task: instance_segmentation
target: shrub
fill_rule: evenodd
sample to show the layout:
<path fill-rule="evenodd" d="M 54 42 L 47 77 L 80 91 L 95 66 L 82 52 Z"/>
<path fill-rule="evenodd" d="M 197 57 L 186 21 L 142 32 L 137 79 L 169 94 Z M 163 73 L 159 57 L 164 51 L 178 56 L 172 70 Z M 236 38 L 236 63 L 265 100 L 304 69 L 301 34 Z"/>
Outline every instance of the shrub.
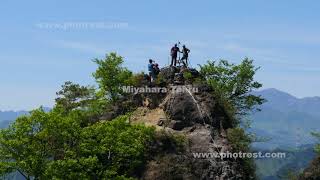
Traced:
<path fill-rule="evenodd" d="M 220 95 L 228 99 L 235 108 L 237 114 L 242 115 L 247 115 L 251 111 L 255 109 L 259 110 L 256 105 L 261 105 L 265 100 L 259 96 L 257 96 L 250 94 L 253 90 L 259 89 L 263 85 L 253 79 L 256 72 L 259 68 L 256 68 L 253 64 L 253 60 L 248 60 L 250 59 L 246 58 L 238 65 L 232 64 L 225 60 L 221 60 L 217 63 L 214 61 L 208 61 L 208 63 L 200 67 L 200 74 L 206 81 L 209 86 Z"/>
<path fill-rule="evenodd" d="M 93 73 L 93 75 L 100 87 L 99 96 L 109 99 L 113 101 L 117 100 L 122 93 L 122 86 L 125 86 L 130 85 L 130 81 L 132 76 L 132 72 L 127 69 L 128 68 L 122 67 L 123 62 L 123 58 L 115 53 L 111 53 L 108 55 L 106 55 L 105 59 L 95 59 L 94 61 L 98 66 L 97 70 Z"/>
<path fill-rule="evenodd" d="M 232 147 L 233 152 L 237 152 L 235 153 L 242 152 L 250 152 L 250 149 L 251 139 L 245 132 L 242 128 L 238 127 L 236 128 L 228 129 L 227 132 L 227 137 Z M 255 176 L 255 164 L 253 159 L 251 158 L 241 158 L 243 159 L 239 159 L 240 165 L 241 163 L 241 168 L 242 168 L 245 175 L 247 177 L 250 179 L 255 179 L 254 174 Z"/>
<path fill-rule="evenodd" d="M 27 178 L 44 179 L 101 179 L 105 178 L 116 179 L 114 178 L 122 179 L 133 176 L 142 168 L 145 161 L 148 148 L 147 144 L 153 139 L 154 133 L 154 129 L 140 125 L 129 125 L 127 116 L 120 116 L 112 121 L 104 122 L 100 122 L 90 126 L 84 127 L 81 126 L 86 119 L 86 113 L 80 110 L 74 110 L 67 115 L 63 115 L 54 110 L 48 113 L 39 109 L 32 112 L 30 116 L 26 116 L 19 118 L 8 128 L 0 131 L 0 171 L 3 175 L 11 172 L 18 171 Z"/>

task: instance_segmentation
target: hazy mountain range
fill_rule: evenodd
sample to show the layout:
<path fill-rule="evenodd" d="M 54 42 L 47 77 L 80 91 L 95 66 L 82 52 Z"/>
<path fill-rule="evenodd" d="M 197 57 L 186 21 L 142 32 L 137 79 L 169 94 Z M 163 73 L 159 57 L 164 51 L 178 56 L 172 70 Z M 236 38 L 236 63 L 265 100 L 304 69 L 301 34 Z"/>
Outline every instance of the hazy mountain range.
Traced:
<path fill-rule="evenodd" d="M 320 97 L 297 98 L 287 93 L 274 89 L 267 89 L 254 93 L 260 95 L 268 101 L 261 107 L 262 111 L 253 114 L 252 117 L 253 121 L 251 130 L 260 136 L 271 138 L 268 142 L 254 143 L 254 147 L 259 147 L 264 149 L 285 148 L 292 148 L 307 144 L 312 144 L 316 142 L 316 139 L 310 135 L 311 132 L 316 131 L 320 131 L 320 113 L 319 109 L 320 105 Z"/>
<path fill-rule="evenodd" d="M 299 173 L 297 172 L 302 172 L 304 168 L 306 168 L 309 164 L 311 160 L 315 158 L 316 154 L 314 151 L 314 145 L 304 145 L 297 148 L 299 149 L 292 150 L 276 149 L 271 152 L 282 152 L 286 153 L 286 158 L 273 158 L 255 159 L 256 167 L 257 167 L 256 172 L 257 176 L 262 180 L 274 180 L 289 179 L 287 178 L 286 178 L 290 172 Z"/>
<path fill-rule="evenodd" d="M 0 111 L 0 128 L 4 128 L 9 126 L 8 125 L 18 117 L 24 115 L 26 115 L 30 112 L 26 111 L 22 110 L 23 111 Z M 50 111 L 51 108 L 47 107 L 43 107 L 44 111 Z"/>
<path fill-rule="evenodd" d="M 276 152 L 286 152 L 287 156 L 285 159 L 256 159 L 257 171 L 256 170 L 259 179 L 266 180 L 278 180 L 285 176 L 289 171 L 298 172 L 305 168 L 316 155 L 313 149 L 313 144 L 317 142 L 317 140 L 309 134 L 313 131 L 320 131 L 320 111 L 318 111 L 320 104 L 320 98 L 318 97 L 297 98 L 287 93 L 274 89 L 267 89 L 254 93 L 264 97 L 268 102 L 261 106 L 262 111 L 256 113 L 251 116 L 252 122 L 252 127 L 251 131 L 262 137 L 271 138 L 268 142 L 263 142 L 253 143 L 253 147 L 260 150 L 258 151 L 270 150 Z"/>
<path fill-rule="evenodd" d="M 29 113 L 26 111 L 0 111 L 0 128 L 4 128 L 8 126 L 10 123 L 10 122 L 14 120 L 18 117 L 22 115 L 25 115 Z"/>

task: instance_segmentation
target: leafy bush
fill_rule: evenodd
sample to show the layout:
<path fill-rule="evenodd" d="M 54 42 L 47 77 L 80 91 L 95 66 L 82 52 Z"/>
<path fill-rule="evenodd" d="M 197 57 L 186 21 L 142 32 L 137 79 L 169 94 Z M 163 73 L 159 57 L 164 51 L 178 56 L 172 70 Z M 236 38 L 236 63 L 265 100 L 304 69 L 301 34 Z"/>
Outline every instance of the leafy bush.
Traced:
<path fill-rule="evenodd" d="M 311 135 L 319 140 L 320 140 L 320 133 L 318 132 L 311 132 Z M 317 152 L 318 155 L 320 155 L 320 144 L 316 144 L 314 148 L 315 152 Z"/>
<path fill-rule="evenodd" d="M 227 130 L 227 137 L 232 146 L 233 150 L 236 152 L 245 152 L 249 151 L 249 146 L 251 142 L 251 139 L 247 135 L 243 129 L 239 127 L 235 128 L 232 128 Z"/>
<path fill-rule="evenodd" d="M 156 139 L 160 145 L 156 146 L 156 150 L 154 151 L 158 151 L 159 154 L 164 153 L 172 151 L 179 152 L 183 152 L 185 151 L 188 144 L 188 140 L 186 139 L 185 135 L 173 133 L 163 130 L 156 132 Z"/>
<path fill-rule="evenodd" d="M 250 152 L 250 149 L 251 139 L 242 128 L 238 127 L 236 128 L 228 129 L 227 132 L 227 137 L 232 147 L 233 152 Z M 244 159 L 240 159 L 239 161 L 244 172 L 246 177 L 251 177 L 253 179 L 256 177 L 252 177 L 255 174 L 255 164 L 253 159 L 249 158 L 242 158 Z"/>
<path fill-rule="evenodd" d="M 253 95 L 249 93 L 263 86 L 262 84 L 254 80 L 254 76 L 256 72 L 259 68 L 256 68 L 253 64 L 253 60 L 248 60 L 250 59 L 246 58 L 238 65 L 232 64 L 225 60 L 221 60 L 217 63 L 214 61 L 208 61 L 208 63 L 200 67 L 200 73 L 204 78 L 209 86 L 211 86 L 216 93 L 216 95 L 219 95 L 229 100 L 234 107 L 235 105 L 236 113 L 240 115 L 245 115 L 258 106 L 256 105 L 261 105 L 265 100 L 259 96 Z"/>
<path fill-rule="evenodd" d="M 84 128 L 81 134 L 81 139 L 83 139 L 80 145 L 81 147 L 81 156 L 86 156 L 90 157 L 92 153 L 103 159 L 108 157 L 106 162 L 101 161 L 102 165 L 105 163 L 108 165 L 104 167 L 105 174 L 109 176 L 113 174 L 130 176 L 135 174 L 135 171 L 143 165 L 147 151 L 147 142 L 149 142 L 153 139 L 154 133 L 154 128 L 148 128 L 144 126 L 140 125 L 131 125 L 127 122 L 129 118 L 126 116 L 121 116 L 112 121 L 104 122 L 100 122 L 86 128 Z"/>
<path fill-rule="evenodd" d="M 95 90 L 93 87 L 85 86 L 80 86 L 79 84 L 75 84 L 69 81 L 67 81 L 63 86 L 62 84 L 62 89 L 58 92 L 55 94 L 58 96 L 55 100 L 56 102 L 56 106 L 59 107 L 63 108 L 65 111 L 69 111 L 79 107 L 82 108 L 86 107 L 90 102 L 94 100 L 95 96 Z"/>
<path fill-rule="evenodd" d="M 191 72 L 187 71 L 184 71 L 183 74 L 184 79 L 190 81 L 192 81 L 193 76 L 192 76 Z"/>
<path fill-rule="evenodd" d="M 41 110 L 36 110 L 32 112 L 30 117 L 24 116 L 17 119 L 9 128 L 0 130 L 0 166 L 2 175 L 12 172 L 17 171 L 21 173 L 26 179 L 30 179 L 32 177 L 39 178 L 44 173 L 46 164 L 48 163 L 50 156 L 50 145 L 47 140 L 46 135 L 44 128 L 46 126 L 47 122 L 48 115 Z"/>
<path fill-rule="evenodd" d="M 120 55 L 119 57 L 116 53 L 111 53 L 108 55 L 106 55 L 105 59 L 95 59 L 94 61 L 98 66 L 97 70 L 93 74 L 94 77 L 99 85 L 100 89 L 99 96 L 104 97 L 113 101 L 117 100 L 122 93 L 122 86 L 125 86 L 130 85 L 130 81 L 133 73 L 126 68 L 122 67 L 123 59 Z"/>
<path fill-rule="evenodd" d="M 140 87 L 146 85 L 145 83 L 144 85 L 145 75 L 142 71 L 141 73 L 133 74 L 128 83 L 129 84 L 136 87 Z"/>
<path fill-rule="evenodd" d="M 158 74 L 155 82 L 156 85 L 161 87 L 165 87 L 167 84 L 167 82 L 164 77 L 163 74 Z"/>
<path fill-rule="evenodd" d="M 90 126 L 84 127 L 81 126 L 86 119 L 85 112 L 78 110 L 74 110 L 65 116 L 54 110 L 48 113 L 39 109 L 32 112 L 30 116 L 26 116 L 19 118 L 8 128 L 0 131 L 0 168 L 2 175 L 11 172 L 18 171 L 29 180 L 32 176 L 36 179 L 92 179 L 115 178 L 122 179 L 126 177 L 134 176 L 144 164 L 147 147 L 148 142 L 152 140 L 154 132 L 154 128 L 148 128 L 141 125 L 131 125 L 127 122 L 128 116 L 121 116 L 110 122 L 100 122 Z"/>

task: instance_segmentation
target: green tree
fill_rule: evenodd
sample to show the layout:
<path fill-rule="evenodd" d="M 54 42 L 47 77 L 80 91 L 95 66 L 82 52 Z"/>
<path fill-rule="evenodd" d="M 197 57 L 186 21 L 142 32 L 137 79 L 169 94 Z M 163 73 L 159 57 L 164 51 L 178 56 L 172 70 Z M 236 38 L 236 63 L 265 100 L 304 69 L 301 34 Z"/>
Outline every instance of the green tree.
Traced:
<path fill-rule="evenodd" d="M 319 141 L 320 139 L 320 132 L 311 132 L 311 135 L 318 139 Z M 315 150 L 319 155 L 320 153 L 320 144 L 316 144 L 315 146 Z"/>
<path fill-rule="evenodd" d="M 94 87 L 90 86 L 82 86 L 78 84 L 75 84 L 69 81 L 62 85 L 62 89 L 55 94 L 59 97 L 55 98 L 56 104 L 54 108 L 55 112 L 59 112 L 64 115 L 66 115 L 72 111 L 75 110 L 82 110 L 84 111 L 80 111 L 87 116 L 87 123 L 91 122 L 95 122 L 105 111 L 107 106 L 108 106 L 108 102 L 104 99 L 98 97 L 96 93 L 96 89 Z"/>
<path fill-rule="evenodd" d="M 57 108 L 61 108 L 65 111 L 68 112 L 74 109 L 79 108 L 84 108 L 86 107 L 95 100 L 95 90 L 93 87 L 87 86 L 80 86 L 79 84 L 75 84 L 69 81 L 67 81 L 63 86 L 62 84 L 62 89 L 55 94 L 59 97 L 55 98 Z"/>
<path fill-rule="evenodd" d="M 49 148 L 49 144 L 43 132 L 48 116 L 43 110 L 39 109 L 31 112 L 30 117 L 24 116 L 17 119 L 9 128 L 0 130 L 0 171 L 2 176 L 8 173 L 17 171 L 27 179 L 34 177 L 34 179 L 40 179 L 45 171 L 46 164 L 48 163 L 50 156 Z"/>
<path fill-rule="evenodd" d="M 147 143 L 152 140 L 154 132 L 154 128 L 149 128 L 139 125 L 130 125 L 128 122 L 128 116 L 120 116 L 112 121 L 100 122 L 82 129 L 81 130 L 78 142 L 72 146 L 68 144 L 64 146 L 63 157 L 49 163 L 46 172 L 46 177 L 50 179 L 99 179 L 108 178 L 112 179 L 122 177 L 120 176 L 127 177 L 134 176 L 137 170 L 142 167 L 145 160 L 145 156 L 147 152 Z"/>
<path fill-rule="evenodd" d="M 87 120 L 86 111 L 77 109 L 72 111 L 67 114 L 61 114 L 60 110 L 54 109 L 47 113 L 40 109 L 31 112 L 30 116 L 24 116 L 19 118 L 8 128 L 0 131 L 0 175 L 4 175 L 8 173 L 18 171 L 27 179 L 101 179 L 105 178 L 116 179 L 126 179 L 129 177 L 134 176 L 143 165 L 148 151 L 147 144 L 153 139 L 154 129 L 139 125 L 132 125 L 128 123 L 128 116 L 121 116 L 112 121 L 101 122 L 87 126 L 83 126 L 83 121 Z"/>
<path fill-rule="evenodd" d="M 106 99 L 109 99 L 113 101 L 117 100 L 122 93 L 123 95 L 122 86 L 125 86 L 130 85 L 131 82 L 132 72 L 130 71 L 126 68 L 122 67 L 123 59 L 122 57 L 117 55 L 116 53 L 110 53 L 103 59 L 95 59 L 94 61 L 98 66 L 97 70 L 93 73 L 93 75 L 99 85 L 100 89 L 99 95 L 102 97 L 106 97 Z"/>
<path fill-rule="evenodd" d="M 208 63 L 200 67 L 200 71 L 201 75 L 205 78 L 206 82 L 212 87 L 214 91 L 226 100 L 230 102 L 235 108 L 236 114 L 241 115 L 246 115 L 251 111 L 255 109 L 259 110 L 256 105 L 260 105 L 265 101 L 262 97 L 250 94 L 254 90 L 256 90 L 263 86 L 262 84 L 254 80 L 254 76 L 256 72 L 259 68 L 256 68 L 253 64 L 253 60 L 248 60 L 250 59 L 246 58 L 238 65 L 232 64 L 225 60 L 220 60 L 218 63 L 214 61 L 208 61 Z"/>
<path fill-rule="evenodd" d="M 214 91 L 215 98 L 223 109 L 227 117 L 224 122 L 227 126 L 232 127 L 227 130 L 227 137 L 232 147 L 234 152 L 246 152 L 250 151 L 250 145 L 254 136 L 251 134 L 247 134 L 241 126 L 240 128 L 240 120 L 245 120 L 248 114 L 255 110 L 261 110 L 257 107 L 265 101 L 262 97 L 251 94 L 251 92 L 262 87 L 262 84 L 254 80 L 254 76 L 259 68 L 257 68 L 253 65 L 253 61 L 246 58 L 239 64 L 232 64 L 225 60 L 221 60 L 218 62 L 212 61 L 208 61 L 208 63 L 200 67 L 200 73 L 206 82 Z M 255 167 L 253 159 L 244 158 L 239 160 L 240 164 L 249 179 L 256 179 L 255 175 Z M 247 123 L 242 125 L 250 127 Z"/>
<path fill-rule="evenodd" d="M 237 127 L 235 128 L 231 128 L 227 130 L 227 138 L 229 141 L 232 147 L 233 152 L 250 152 L 250 144 L 252 143 L 252 139 L 246 133 L 243 128 Z M 246 175 L 246 177 L 250 177 L 250 179 L 255 179 L 255 177 L 254 176 L 256 167 L 254 162 L 253 159 L 249 158 L 242 158 L 238 160 L 241 165 L 241 168 L 243 168 L 244 172 Z"/>

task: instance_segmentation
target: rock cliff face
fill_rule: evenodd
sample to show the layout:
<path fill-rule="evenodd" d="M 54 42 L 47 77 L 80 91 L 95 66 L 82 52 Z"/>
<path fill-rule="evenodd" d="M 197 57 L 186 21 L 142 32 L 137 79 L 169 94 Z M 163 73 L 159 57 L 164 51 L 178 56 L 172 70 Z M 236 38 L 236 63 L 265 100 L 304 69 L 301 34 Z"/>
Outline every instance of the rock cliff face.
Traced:
<path fill-rule="evenodd" d="M 139 113 L 134 113 L 132 121 L 138 121 L 143 122 L 148 125 L 156 126 L 160 135 L 153 146 L 153 156 L 148 162 L 142 176 L 142 179 L 150 180 L 187 179 L 193 180 L 202 179 L 253 179 L 255 175 L 245 175 L 245 169 L 242 167 L 237 159 L 224 159 L 212 157 L 196 157 L 198 153 L 213 153 L 232 152 L 232 148 L 227 139 L 225 130 L 231 126 L 222 108 L 219 106 L 210 92 L 210 88 L 203 86 L 196 86 L 186 85 L 184 81 L 175 83 L 176 77 L 183 77 L 180 71 L 181 69 L 172 67 L 162 71 L 164 79 L 168 82 L 168 86 L 169 91 L 163 96 L 156 100 L 161 102 L 154 110 L 146 107 L 140 108 Z"/>
<path fill-rule="evenodd" d="M 309 167 L 306 168 L 300 176 L 299 179 L 302 180 L 316 180 L 320 179 L 320 157 L 318 157 L 314 159 L 309 166 Z"/>

